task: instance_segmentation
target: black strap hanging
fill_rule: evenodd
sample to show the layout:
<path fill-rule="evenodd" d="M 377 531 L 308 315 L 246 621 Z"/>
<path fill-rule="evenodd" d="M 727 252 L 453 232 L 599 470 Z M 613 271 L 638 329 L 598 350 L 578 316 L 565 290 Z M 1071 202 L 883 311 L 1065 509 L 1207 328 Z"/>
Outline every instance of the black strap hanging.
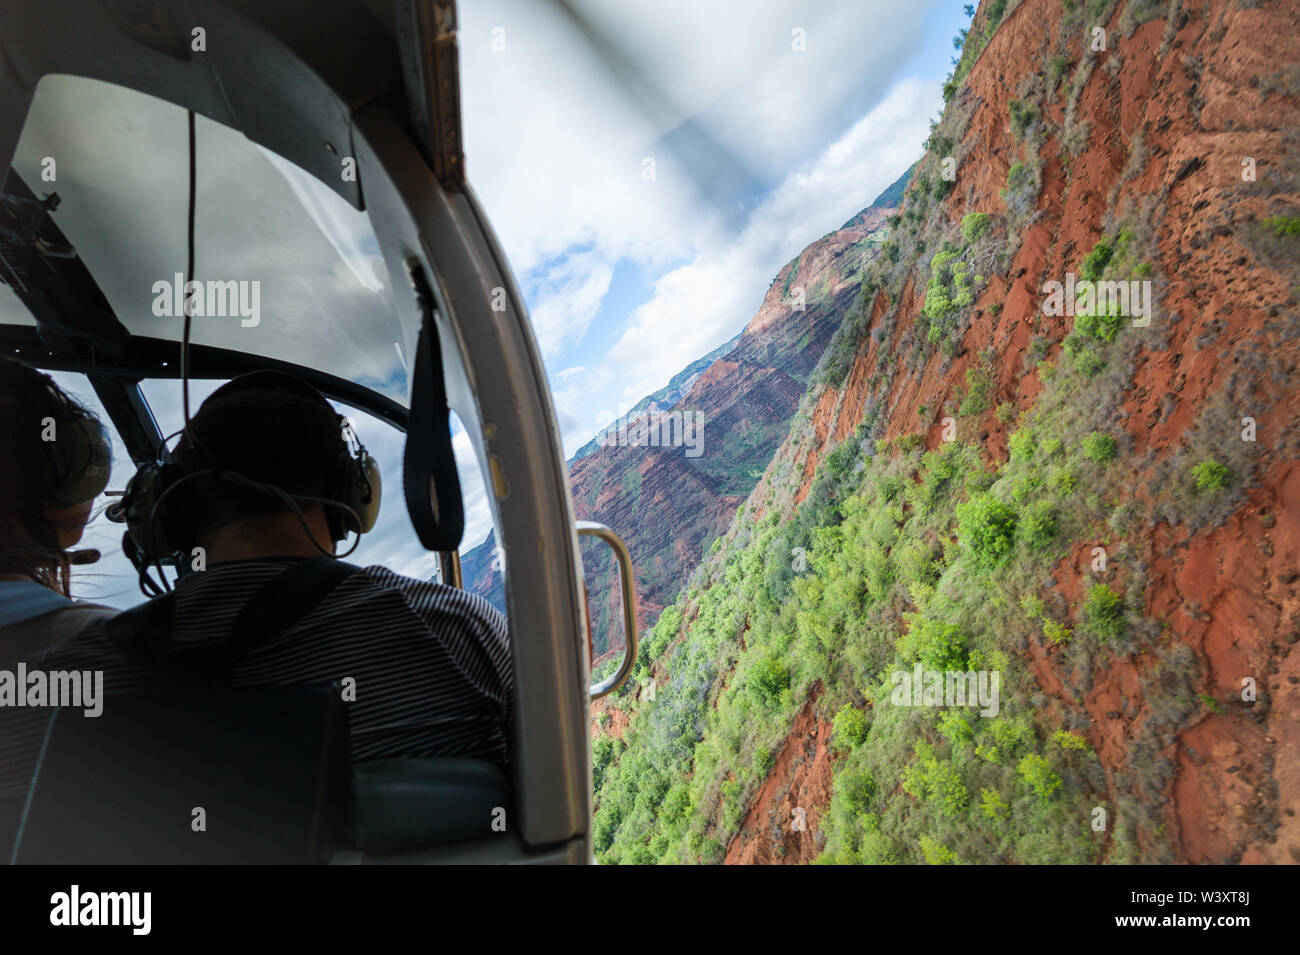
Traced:
<path fill-rule="evenodd" d="M 403 464 L 403 485 L 408 514 L 422 546 L 431 551 L 455 551 L 459 546 L 464 531 L 464 517 L 460 483 L 452 446 L 449 409 L 446 394 L 439 337 L 434 313 L 432 292 L 417 260 L 409 260 L 408 271 L 423 316 L 413 371 L 410 412 Z"/>

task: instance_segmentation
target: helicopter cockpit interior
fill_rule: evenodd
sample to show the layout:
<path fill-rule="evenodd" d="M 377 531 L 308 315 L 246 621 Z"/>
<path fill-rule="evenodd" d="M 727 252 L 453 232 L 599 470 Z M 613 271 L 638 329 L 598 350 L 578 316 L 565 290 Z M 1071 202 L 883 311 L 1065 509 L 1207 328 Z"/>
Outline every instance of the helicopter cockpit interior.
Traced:
<path fill-rule="evenodd" d="M 6 170 L 0 209 L 0 350 L 80 388 L 111 425 L 122 471 L 164 456 L 185 386 L 194 405 L 219 384 L 258 368 L 291 372 L 332 400 L 390 469 L 383 549 L 361 540 L 358 553 L 458 587 L 460 548 L 493 530 L 506 574 L 501 597 L 516 677 L 510 767 L 505 775 L 469 761 L 411 761 L 352 775 L 339 755 L 337 702 L 304 692 L 293 700 L 246 698 L 235 720 L 218 704 L 194 700 L 175 725 L 229 719 L 232 732 L 212 737 L 209 755 L 237 765 L 241 753 L 231 740 L 291 711 L 282 735 L 302 756 L 291 765 L 268 749 L 243 767 L 268 792 L 293 793 L 292 821 L 267 828 L 278 807 L 241 789 L 244 835 L 207 860 L 167 845 L 156 855 L 129 859 L 130 833 L 104 837 L 101 861 L 590 861 L 591 771 L 586 706 L 625 681 L 637 652 L 631 558 L 609 528 L 575 521 L 554 409 L 522 298 L 467 178 L 461 145 L 454 4 L 450 2 L 162 2 L 23 0 L 0 9 L 0 157 Z M 617 671 L 593 687 L 579 535 L 593 535 L 612 546 L 621 570 L 626 648 Z M 40 848 L 41 832 L 64 829 L 73 796 L 57 780 L 59 757 L 52 746 L 46 784 L 25 805 L 27 849 L 15 845 L 15 861 L 62 861 Z M 157 712 L 123 706 L 117 733 L 183 746 L 158 728 Z M 97 750 L 105 773 L 132 748 L 65 730 L 63 752 Z M 120 805 L 145 799 L 146 762 L 105 791 Z M 347 845 L 322 835 L 340 812 L 355 816 Z M 189 322 L 184 319 L 186 291 L 195 291 Z"/>

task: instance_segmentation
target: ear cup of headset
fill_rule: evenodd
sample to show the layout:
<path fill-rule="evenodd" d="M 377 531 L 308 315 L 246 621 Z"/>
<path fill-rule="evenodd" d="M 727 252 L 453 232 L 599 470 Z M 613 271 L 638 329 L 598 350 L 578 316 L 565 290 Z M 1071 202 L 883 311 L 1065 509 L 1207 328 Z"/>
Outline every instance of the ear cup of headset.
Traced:
<path fill-rule="evenodd" d="M 128 484 L 122 500 L 122 509 L 130 536 L 140 557 L 146 565 L 158 562 L 192 546 L 192 532 L 185 518 L 187 488 L 177 488 L 171 494 L 166 493 L 185 473 L 176 464 L 156 462 L 141 466 Z"/>
<path fill-rule="evenodd" d="M 78 416 L 55 419 L 55 441 L 44 442 L 43 485 L 47 502 L 54 507 L 69 507 L 93 500 L 105 490 L 111 476 L 112 445 L 106 428 L 97 420 Z"/>
<path fill-rule="evenodd" d="M 378 464 L 360 443 L 351 424 L 345 416 L 339 416 L 343 437 L 343 447 L 339 454 L 327 495 L 354 512 L 361 525 L 348 513 L 341 508 L 326 508 L 331 533 L 335 541 L 342 540 L 351 530 L 363 535 L 372 530 L 377 520 L 382 498 L 382 481 Z M 349 440 L 357 445 L 355 454 L 350 450 Z"/>
<path fill-rule="evenodd" d="M 375 525 L 380 507 L 382 494 L 382 483 L 378 463 L 361 447 L 355 456 L 346 450 L 341 453 L 336 478 L 328 495 L 354 512 L 360 522 L 360 527 L 350 514 L 340 508 L 326 508 L 331 533 L 335 541 L 342 540 L 349 532 L 368 533 Z"/>
<path fill-rule="evenodd" d="M 345 503 L 357 514 L 361 521 L 358 533 L 365 534 L 374 528 L 380 509 L 382 494 L 382 479 L 378 464 L 363 447 L 350 466 L 351 477 L 350 486 L 351 490 Z"/>

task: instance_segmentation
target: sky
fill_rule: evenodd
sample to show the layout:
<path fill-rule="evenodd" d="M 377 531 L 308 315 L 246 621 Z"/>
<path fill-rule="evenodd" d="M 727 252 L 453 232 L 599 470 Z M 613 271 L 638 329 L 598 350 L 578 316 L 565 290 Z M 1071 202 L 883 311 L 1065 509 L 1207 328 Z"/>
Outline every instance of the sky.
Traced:
<path fill-rule="evenodd" d="M 968 22 L 960 3 L 920 0 L 901 11 L 891 0 L 800 1 L 750 0 L 738 17 L 735 4 L 702 0 L 643 0 L 581 5 L 605 43 L 593 45 L 549 4 L 515 0 L 462 4 L 459 37 L 467 169 L 524 289 L 553 390 L 567 454 L 693 360 L 735 336 L 753 316 L 777 271 L 808 244 L 852 218 L 920 156 L 954 52 L 950 38 Z M 652 180 L 645 173 L 647 158 L 654 161 Z"/>
<path fill-rule="evenodd" d="M 544 360 L 568 456 L 614 418 L 695 359 L 738 334 L 753 316 L 778 270 L 808 244 L 852 218 L 920 156 L 953 55 L 952 36 L 969 22 L 958 1 L 918 0 L 902 10 L 891 0 L 747 0 L 742 16 L 729 0 L 573 0 L 583 27 L 542 0 L 477 0 L 460 5 L 459 43 L 466 169 L 519 280 Z M 313 363 L 401 398 L 410 344 L 387 296 L 385 271 L 366 216 L 293 166 L 217 124 L 199 121 L 199 272 L 260 279 L 263 323 L 196 322 L 196 340 Z M 105 85 L 54 76 L 42 82 L 14 164 L 32 184 L 44 156 L 59 155 L 59 222 L 132 330 L 175 338 L 175 318 L 150 315 L 154 281 L 184 245 L 185 161 L 182 110 L 161 101 L 138 102 Z M 401 435 L 366 416 L 343 408 L 383 467 L 387 497 L 378 526 L 351 558 L 427 577 L 434 563 L 413 538 L 400 495 Z M 124 606 L 141 598 L 119 552 L 120 528 L 99 518 L 87 539 L 107 552 L 90 595 Z M 465 551 L 484 539 L 492 523 L 467 434 L 458 427 L 455 440 L 466 499 Z M 144 387 L 165 434 L 181 425 L 176 382 L 147 382 Z M 148 219 L 128 243 L 111 224 Z M 321 327 L 319 314 L 346 309 L 350 321 Z M 0 293 L 0 321 L 12 320 L 16 302 Z M 119 448 L 116 488 L 131 471 Z M 94 404 L 83 382 L 59 378 Z M 195 405 L 214 385 L 198 382 Z"/>

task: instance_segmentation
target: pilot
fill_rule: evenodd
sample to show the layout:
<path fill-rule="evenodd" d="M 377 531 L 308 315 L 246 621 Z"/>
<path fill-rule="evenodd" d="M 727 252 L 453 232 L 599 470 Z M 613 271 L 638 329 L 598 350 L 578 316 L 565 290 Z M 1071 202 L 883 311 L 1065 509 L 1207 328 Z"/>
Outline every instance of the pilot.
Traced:
<path fill-rule="evenodd" d="M 71 551 L 80 540 L 95 500 L 108 483 L 112 446 L 98 418 L 59 388 L 52 378 L 14 359 L 0 356 L 0 499 L 0 669 L 54 646 L 93 622 L 117 613 L 113 609 L 70 599 L 70 567 L 76 557 L 92 552 Z"/>
<path fill-rule="evenodd" d="M 124 504 L 138 567 L 159 554 L 179 554 L 186 571 L 171 593 L 91 628 L 38 661 L 47 669 L 103 669 L 107 695 L 184 680 L 214 666 L 235 686 L 339 683 L 346 702 L 354 761 L 390 757 L 459 756 L 506 763 L 513 679 L 504 617 L 481 596 L 441 584 L 405 577 L 381 566 L 354 567 L 334 557 L 338 542 L 373 525 L 379 502 L 379 471 L 333 406 L 303 380 L 280 372 L 258 371 L 233 379 L 208 397 L 181 436 L 172 463 L 142 468 L 128 487 Z"/>

